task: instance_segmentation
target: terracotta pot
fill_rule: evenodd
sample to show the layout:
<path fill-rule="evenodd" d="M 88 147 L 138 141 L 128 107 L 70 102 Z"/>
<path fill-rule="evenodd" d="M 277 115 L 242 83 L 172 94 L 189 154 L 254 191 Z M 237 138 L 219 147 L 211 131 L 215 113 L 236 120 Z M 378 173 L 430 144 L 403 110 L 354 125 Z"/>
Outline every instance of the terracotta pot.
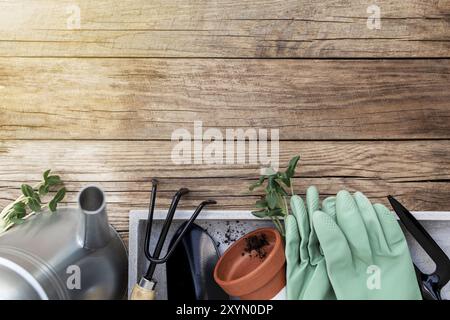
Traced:
<path fill-rule="evenodd" d="M 276 296 L 286 286 L 285 261 L 284 246 L 282 238 L 277 230 L 272 228 L 260 228 L 244 236 L 235 242 L 224 254 L 219 260 L 214 271 L 214 280 L 231 296 L 238 297 L 243 300 L 267 300 Z M 251 236 L 265 234 L 269 244 L 264 247 L 266 255 L 262 258 L 245 253 L 246 242 L 245 239 Z"/>

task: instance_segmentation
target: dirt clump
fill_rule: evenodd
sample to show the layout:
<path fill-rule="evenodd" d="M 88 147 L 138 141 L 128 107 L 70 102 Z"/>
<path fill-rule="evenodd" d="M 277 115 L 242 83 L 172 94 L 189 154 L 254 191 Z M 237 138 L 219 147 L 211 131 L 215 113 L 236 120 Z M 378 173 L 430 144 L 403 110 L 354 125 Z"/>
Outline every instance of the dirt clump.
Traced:
<path fill-rule="evenodd" d="M 267 251 L 266 253 L 265 247 L 270 244 L 269 243 L 265 234 L 257 234 L 259 235 L 255 235 L 248 237 L 245 238 L 245 243 L 244 252 L 242 252 L 242 257 L 243 255 L 247 254 L 252 257 L 257 257 L 262 260 L 267 256 Z"/>

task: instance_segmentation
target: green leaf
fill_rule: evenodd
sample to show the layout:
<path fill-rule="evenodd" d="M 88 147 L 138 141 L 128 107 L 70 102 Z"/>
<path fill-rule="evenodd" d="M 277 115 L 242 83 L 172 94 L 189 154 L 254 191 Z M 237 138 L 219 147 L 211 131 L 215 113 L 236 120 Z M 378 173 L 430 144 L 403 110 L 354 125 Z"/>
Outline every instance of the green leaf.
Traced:
<path fill-rule="evenodd" d="M 266 199 L 268 206 L 270 209 L 274 209 L 276 206 L 278 202 L 278 198 L 276 192 L 272 191 L 266 195 Z"/>
<path fill-rule="evenodd" d="M 268 211 L 266 210 L 260 210 L 258 211 L 253 211 L 251 212 L 255 217 L 260 218 L 264 218 L 268 216 Z"/>
<path fill-rule="evenodd" d="M 255 183 L 250 186 L 249 189 L 251 191 L 252 191 L 256 188 L 262 185 L 266 178 L 265 176 L 260 176 L 259 180 Z"/>
<path fill-rule="evenodd" d="M 55 175 L 53 176 L 49 176 L 46 181 L 46 184 L 50 185 L 48 186 L 53 186 L 61 184 L 62 182 L 59 176 Z"/>
<path fill-rule="evenodd" d="M 32 198 L 38 202 L 40 204 L 42 203 L 41 198 L 40 200 L 39 193 L 37 192 L 33 192 Z"/>
<path fill-rule="evenodd" d="M 294 176 L 296 167 L 298 162 L 300 158 L 300 156 L 296 156 L 292 158 L 289 163 L 285 173 L 286 177 L 286 178 L 290 179 Z"/>
<path fill-rule="evenodd" d="M 26 205 L 24 203 L 20 202 L 18 203 L 16 203 L 13 207 L 14 212 L 13 215 L 20 218 L 26 215 Z"/>
<path fill-rule="evenodd" d="M 25 184 L 22 184 L 21 189 L 22 192 L 24 196 L 29 197 L 33 197 L 34 192 L 33 188 L 29 185 Z"/>
<path fill-rule="evenodd" d="M 285 186 L 290 187 L 291 182 L 289 178 L 285 175 L 287 174 L 283 172 L 284 173 L 279 173 L 277 177 Z"/>
<path fill-rule="evenodd" d="M 49 168 L 48 170 L 44 172 L 43 176 L 45 184 L 46 182 L 47 184 L 47 180 L 51 171 Z"/>
<path fill-rule="evenodd" d="M 267 201 L 265 199 L 261 199 L 261 200 L 256 201 L 255 206 L 257 208 L 266 208 L 268 205 Z"/>
<path fill-rule="evenodd" d="M 268 212 L 268 215 L 272 217 L 277 216 L 284 216 L 284 215 L 281 209 L 280 208 L 276 208 L 271 210 Z"/>
<path fill-rule="evenodd" d="M 44 196 L 47 194 L 48 194 L 49 190 L 49 186 L 45 184 L 43 186 L 42 184 L 39 188 L 39 195 Z"/>
<path fill-rule="evenodd" d="M 57 202 L 53 200 L 51 200 L 48 205 L 49 208 L 51 212 L 55 212 L 57 208 Z"/>
<path fill-rule="evenodd" d="M 268 189 L 269 191 L 275 188 L 276 178 L 275 176 L 269 176 L 268 181 Z"/>
<path fill-rule="evenodd" d="M 41 210 L 41 206 L 39 202 L 35 199 L 33 198 L 29 198 L 28 205 L 28 206 L 31 210 L 35 212 L 39 212 Z"/>
<path fill-rule="evenodd" d="M 289 194 L 280 186 L 278 190 L 277 188 L 277 192 L 278 194 L 281 198 L 284 197 L 288 196 Z"/>
<path fill-rule="evenodd" d="M 24 208 L 26 208 L 26 204 L 23 202 L 19 202 L 15 204 L 14 204 L 13 208 L 16 210 L 26 209 Z"/>
<path fill-rule="evenodd" d="M 271 186 L 271 188 L 281 195 L 283 195 L 283 196 L 288 194 L 280 183 L 279 179 L 275 178 Z"/>
<path fill-rule="evenodd" d="M 61 202 L 64 198 L 66 194 L 66 190 L 67 189 L 63 188 L 59 190 L 54 197 L 52 201 L 55 201 L 53 202 L 57 203 Z"/>

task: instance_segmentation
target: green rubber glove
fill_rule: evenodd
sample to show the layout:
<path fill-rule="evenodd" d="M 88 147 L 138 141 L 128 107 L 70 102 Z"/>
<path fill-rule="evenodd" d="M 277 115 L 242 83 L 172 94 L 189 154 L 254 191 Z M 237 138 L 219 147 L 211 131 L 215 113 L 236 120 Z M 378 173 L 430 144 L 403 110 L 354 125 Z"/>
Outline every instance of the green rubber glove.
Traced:
<path fill-rule="evenodd" d="M 373 205 L 362 193 L 358 192 L 353 196 L 346 191 L 340 191 L 335 200 L 335 219 L 326 212 L 316 211 L 313 216 L 313 223 L 325 257 L 329 277 L 336 295 L 337 299 L 356 299 L 360 300 L 373 299 L 398 300 L 421 299 L 421 295 L 405 237 L 393 214 L 384 206 L 380 204 Z"/>
<path fill-rule="evenodd" d="M 307 203 L 306 208 L 302 199 L 297 195 L 291 196 L 291 209 L 293 214 L 288 216 L 285 221 L 286 233 L 286 245 L 285 249 L 287 264 L 287 298 L 290 300 L 336 299 L 327 274 L 325 259 L 320 250 L 317 237 L 312 226 L 312 216 L 315 211 L 319 210 L 319 195 L 316 187 L 310 187 L 307 191 Z M 331 204 L 325 203 L 326 208 L 335 206 Z"/>

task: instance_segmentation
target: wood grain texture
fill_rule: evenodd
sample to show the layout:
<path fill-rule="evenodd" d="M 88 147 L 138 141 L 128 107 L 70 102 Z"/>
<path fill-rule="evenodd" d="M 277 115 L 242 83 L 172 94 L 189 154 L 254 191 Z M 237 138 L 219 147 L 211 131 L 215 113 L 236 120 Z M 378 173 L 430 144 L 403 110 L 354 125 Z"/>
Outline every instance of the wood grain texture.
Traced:
<path fill-rule="evenodd" d="M 257 165 L 173 165 L 170 156 L 174 143 L 170 141 L 172 132 L 180 127 L 193 131 L 193 122 L 200 119 L 207 128 L 266 128 L 280 129 L 280 163 L 285 164 L 294 153 L 302 156 L 294 188 L 302 195 L 309 185 L 316 184 L 324 196 L 332 195 L 343 188 L 362 191 L 372 199 L 387 204 L 385 195 L 394 194 L 411 210 L 450 210 L 450 0 L 415 1 L 380 0 L 375 3 L 381 8 L 381 30 L 369 30 L 366 26 L 369 2 L 361 0 L 308 1 L 304 0 L 103 0 L 15 0 L 0 2 L 0 207 L 17 197 L 21 182 L 36 182 L 44 170 L 50 168 L 62 175 L 69 190 L 65 205 L 75 205 L 77 191 L 86 184 L 99 184 L 106 190 L 110 220 L 126 241 L 128 237 L 128 214 L 130 209 L 145 209 L 148 203 L 151 177 L 160 177 L 161 183 L 157 207 L 167 207 L 174 192 L 181 186 L 191 188 L 191 194 L 180 204 L 181 208 L 192 209 L 204 198 L 218 199 L 217 209 L 251 209 L 261 192 L 249 193 L 248 186 L 259 174 Z M 67 24 L 74 3 L 81 9 L 81 30 L 69 30 Z M 448 59 L 338 60 L 332 58 L 418 58 L 447 58 Z"/>
<path fill-rule="evenodd" d="M 110 220 L 118 230 L 126 236 L 128 228 L 128 214 L 130 209 L 145 209 L 148 204 L 152 177 L 158 177 L 160 181 L 157 208 L 167 208 L 174 193 L 179 187 L 188 187 L 192 192 L 180 204 L 180 208 L 193 209 L 202 199 L 213 198 L 218 201 L 217 209 L 251 209 L 261 192 L 249 193 L 248 187 L 259 175 L 258 165 L 174 165 L 171 161 L 172 143 L 160 141 L 2 141 L 0 145 L 0 208 L 20 194 L 20 183 L 38 181 L 40 174 L 50 167 L 62 176 L 69 190 L 66 204 L 75 205 L 77 191 L 84 185 L 94 183 L 102 186 L 107 194 Z M 345 188 L 352 191 L 362 191 L 373 200 L 387 204 L 386 198 L 387 194 L 394 194 L 410 209 L 419 211 L 430 210 L 441 211 L 450 209 L 450 162 L 449 141 L 302 142 L 281 142 L 280 162 L 285 165 L 292 155 L 300 154 L 302 158 L 294 183 L 296 192 L 302 195 L 309 185 L 316 185 L 324 196 L 336 194 L 339 190 Z"/>
<path fill-rule="evenodd" d="M 170 140 L 173 130 L 180 128 L 193 129 L 193 121 L 202 120 L 205 128 L 280 128 L 280 139 L 285 140 L 373 139 L 446 139 L 450 137 L 450 60 L 294 60 L 204 59 L 49 59 L 1 58 L 0 66 L 0 139 L 157 139 Z"/>
<path fill-rule="evenodd" d="M 381 10 L 381 30 L 370 30 L 367 26 L 367 7 L 372 4 L 362 0 L 309 1 L 305 0 L 199 0 L 110 0 L 100 1 L 78 0 L 16 0 L 0 2 L 0 56 L 154 57 L 450 57 L 450 47 L 449 29 L 450 0 L 410 1 L 385 0 L 375 1 Z M 68 30 L 68 21 L 71 17 L 71 8 L 75 3 L 80 7 L 81 21 L 79 30 Z"/>

